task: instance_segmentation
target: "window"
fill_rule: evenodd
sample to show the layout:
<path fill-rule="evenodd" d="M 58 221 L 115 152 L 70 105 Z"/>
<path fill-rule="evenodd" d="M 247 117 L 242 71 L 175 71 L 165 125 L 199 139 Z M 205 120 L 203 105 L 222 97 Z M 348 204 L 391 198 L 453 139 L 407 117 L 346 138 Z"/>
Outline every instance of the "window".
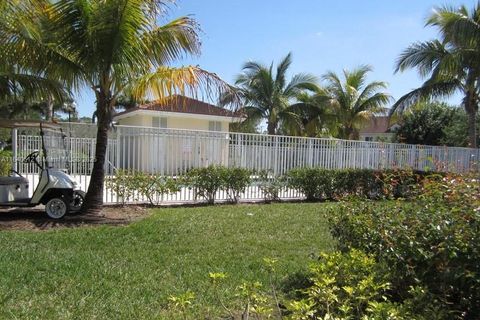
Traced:
<path fill-rule="evenodd" d="M 167 128 L 167 118 L 165 117 L 152 117 L 152 127 L 159 128 Z"/>
<path fill-rule="evenodd" d="M 219 121 L 209 121 L 209 131 L 222 131 L 222 123 Z"/>
<path fill-rule="evenodd" d="M 365 141 L 373 141 L 373 137 L 365 137 Z"/>

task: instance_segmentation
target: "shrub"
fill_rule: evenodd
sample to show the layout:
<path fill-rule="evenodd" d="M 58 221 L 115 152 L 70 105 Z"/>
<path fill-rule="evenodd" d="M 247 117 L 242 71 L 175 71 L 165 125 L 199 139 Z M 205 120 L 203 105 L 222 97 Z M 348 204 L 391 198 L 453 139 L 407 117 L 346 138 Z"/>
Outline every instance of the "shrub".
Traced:
<path fill-rule="evenodd" d="M 11 172 L 12 166 L 12 158 L 13 156 L 11 151 L 2 150 L 1 152 L 0 150 L 0 176 L 9 176 Z"/>
<path fill-rule="evenodd" d="M 415 187 L 424 175 L 419 173 L 407 170 L 387 170 L 383 171 L 364 169 L 350 169 L 334 170 L 318 168 L 297 168 L 287 172 L 288 187 L 296 189 L 303 193 L 308 200 L 327 200 L 342 199 L 352 196 L 358 196 L 372 199 L 385 198 L 389 198 L 410 197 L 414 195 Z"/>
<path fill-rule="evenodd" d="M 212 165 L 207 167 L 201 168 L 195 168 L 190 170 L 187 174 L 187 178 L 189 186 L 194 189 L 195 197 L 199 196 L 205 199 L 209 204 L 214 204 L 216 197 L 216 193 L 224 188 L 225 184 L 226 168 L 222 166 Z"/>
<path fill-rule="evenodd" d="M 207 167 L 191 169 L 187 174 L 188 185 L 195 190 L 195 196 L 199 196 L 206 200 L 208 204 L 213 204 L 215 202 L 217 191 L 225 191 L 232 202 L 236 203 L 240 200 L 240 195 L 251 182 L 251 170 L 240 168 L 230 168 L 216 165 L 212 165 Z"/>
<path fill-rule="evenodd" d="M 279 201 L 280 199 L 279 193 L 286 185 L 284 177 L 279 177 L 274 175 L 268 170 L 264 170 L 256 173 L 255 178 L 255 183 L 263 194 L 264 198 L 264 201 L 268 203 L 274 201 Z"/>
<path fill-rule="evenodd" d="M 395 304 L 385 302 L 389 284 L 385 276 L 373 257 L 369 256 L 358 250 L 353 250 L 347 253 L 335 252 L 327 254 L 322 254 L 317 262 L 311 265 L 310 270 L 312 274 L 310 279 L 313 284 L 303 291 L 305 298 L 290 303 L 289 308 L 292 313 L 292 319 L 358 319 L 369 318 L 381 308 L 393 312 L 400 313 L 399 308 Z"/>
<path fill-rule="evenodd" d="M 132 189 L 137 191 L 137 196 L 147 198 L 151 205 L 158 205 L 163 199 L 165 194 L 172 194 L 180 191 L 180 184 L 182 180 L 181 178 L 175 179 L 171 177 L 167 177 L 159 175 L 152 175 L 147 173 L 139 172 L 135 172 L 130 183 Z"/>
<path fill-rule="evenodd" d="M 363 250 L 387 264 L 391 274 L 392 290 L 396 294 L 398 299 L 404 299 L 409 295 L 408 291 L 410 287 L 420 284 L 443 304 L 444 308 L 468 319 L 480 319 L 480 243 L 480 185 L 478 179 L 465 177 L 444 177 L 437 175 L 425 178 L 418 197 L 413 201 L 397 201 L 393 203 L 374 203 L 362 202 L 343 204 L 339 210 L 329 212 L 331 230 L 333 235 L 338 241 L 339 249 L 345 251 L 355 248 Z"/>
<path fill-rule="evenodd" d="M 303 193 L 309 201 L 316 200 L 332 199 L 334 194 L 334 170 L 329 170 L 317 168 L 296 168 L 289 171 L 287 175 L 288 186 L 294 189 L 296 189 Z"/>
<path fill-rule="evenodd" d="M 226 191 L 229 198 L 231 202 L 237 203 L 240 198 L 240 194 L 250 185 L 251 181 L 251 171 L 247 169 L 241 168 L 225 168 L 223 171 L 223 186 Z"/>
<path fill-rule="evenodd" d="M 132 171 L 119 169 L 115 171 L 114 176 L 107 177 L 105 180 L 107 188 L 111 189 L 117 196 L 123 205 L 130 200 L 138 201 L 145 197 L 152 205 L 157 205 L 162 201 L 165 194 L 171 194 L 179 191 L 182 179 L 175 179 L 170 177 L 166 177 L 158 175 L 153 175 L 138 171 Z"/>
<path fill-rule="evenodd" d="M 135 187 L 132 183 L 132 177 L 131 179 L 132 174 L 129 170 L 117 169 L 113 176 L 109 176 L 105 178 L 105 183 L 106 187 L 114 192 L 123 205 L 133 197 L 135 189 Z"/>

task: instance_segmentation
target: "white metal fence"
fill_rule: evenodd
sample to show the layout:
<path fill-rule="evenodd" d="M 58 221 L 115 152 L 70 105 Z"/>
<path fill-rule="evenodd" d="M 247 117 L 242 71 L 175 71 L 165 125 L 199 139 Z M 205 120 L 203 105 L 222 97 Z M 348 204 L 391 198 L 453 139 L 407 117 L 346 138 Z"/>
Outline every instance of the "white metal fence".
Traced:
<path fill-rule="evenodd" d="M 457 172 L 477 171 L 480 157 L 480 149 L 409 145 L 377 142 L 351 141 L 330 139 L 203 131 L 117 126 L 110 132 L 107 150 L 106 171 L 109 176 L 117 169 L 127 169 L 163 175 L 175 176 L 183 174 L 192 168 L 217 164 L 234 167 L 241 167 L 257 170 L 268 170 L 272 176 L 279 176 L 296 167 L 319 167 L 331 169 L 354 168 L 384 169 L 395 168 L 407 168 L 415 170 L 431 170 Z M 64 124 L 63 127 L 68 155 L 65 165 L 70 172 L 81 184 L 83 190 L 87 189 L 94 159 L 96 126 L 84 124 Z M 40 135 L 31 131 L 17 131 L 14 161 L 19 172 L 29 178 L 32 192 L 37 182 L 36 174 L 38 170 L 33 164 L 23 164 L 22 159 L 29 153 L 40 148 L 41 144 Z M 195 202 L 194 193 L 186 187 L 179 193 L 165 197 L 164 202 Z M 256 185 L 246 189 L 242 198 L 250 200 L 263 199 L 263 194 Z M 114 193 L 105 189 L 104 202 L 113 203 L 118 201 Z M 51 144 L 60 146 L 63 142 L 60 136 L 44 136 Z M 285 190 L 279 195 L 283 198 L 296 198 L 302 196 L 291 190 Z M 227 194 L 219 194 L 217 198 L 223 200 L 227 199 Z M 58 161 L 53 156 L 51 162 Z"/>

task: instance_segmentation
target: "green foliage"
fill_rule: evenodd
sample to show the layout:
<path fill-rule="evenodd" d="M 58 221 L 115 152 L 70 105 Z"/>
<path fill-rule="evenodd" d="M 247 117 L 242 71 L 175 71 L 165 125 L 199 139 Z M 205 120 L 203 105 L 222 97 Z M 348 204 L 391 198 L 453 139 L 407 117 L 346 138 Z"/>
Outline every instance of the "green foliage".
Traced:
<path fill-rule="evenodd" d="M 401 125 L 396 131 L 396 140 L 405 143 L 411 144 L 434 145 L 467 146 L 468 142 L 468 138 L 467 117 L 464 111 L 451 107 L 444 103 L 433 102 L 420 104 L 410 110 L 412 111 L 405 114 L 402 118 Z"/>
<path fill-rule="evenodd" d="M 451 120 L 449 123 L 443 124 L 443 137 L 440 142 L 442 145 L 462 147 L 468 147 L 468 116 L 463 109 L 455 109 Z M 480 114 L 477 112 L 476 121 L 477 128 L 480 128 Z M 477 130 L 477 145 L 480 145 L 480 131 Z"/>
<path fill-rule="evenodd" d="M 469 118 L 468 127 L 469 145 L 473 148 L 477 148 L 476 125 L 475 118 L 479 110 L 478 106 L 479 68 L 480 50 L 478 50 L 478 41 L 480 33 L 477 27 L 480 13 L 480 3 L 478 3 L 470 10 L 465 6 L 456 7 L 448 5 L 435 8 L 426 21 L 426 25 L 436 27 L 439 34 L 438 39 L 413 43 L 403 51 L 397 61 L 396 71 L 404 71 L 415 67 L 422 78 L 426 79 L 422 86 L 408 93 L 399 99 L 391 108 L 391 112 L 400 112 L 423 100 L 449 97 L 459 92 L 462 94 L 463 105 Z"/>
<path fill-rule="evenodd" d="M 332 170 L 319 168 L 296 168 L 287 173 L 288 187 L 296 189 L 305 194 L 307 200 L 326 200 L 345 199 L 352 196 L 376 199 L 381 198 L 390 198 L 409 197 L 413 195 L 416 186 L 419 180 L 421 180 L 424 174 L 407 170 L 385 170 L 353 169 Z"/>
<path fill-rule="evenodd" d="M 222 191 L 226 192 L 232 202 L 236 203 L 240 200 L 240 195 L 251 182 L 251 170 L 240 168 L 232 168 L 215 165 L 202 168 L 194 168 L 187 173 L 187 177 L 188 185 L 193 188 L 196 196 L 199 196 L 206 200 L 208 204 L 213 204 L 215 201 L 217 192 Z"/>
<path fill-rule="evenodd" d="M 373 257 L 367 255 L 356 249 L 344 254 L 339 252 L 327 254 L 322 254 L 317 262 L 310 267 L 312 275 L 310 279 L 313 285 L 304 290 L 305 297 L 301 300 L 290 303 L 290 309 L 293 313 L 292 319 L 359 319 L 370 316 L 381 307 L 391 312 L 395 310 L 395 305 L 384 305 L 389 284 L 385 276 Z"/>
<path fill-rule="evenodd" d="M 106 183 L 106 187 L 114 192 L 120 200 L 123 205 L 129 200 L 133 200 L 137 201 L 145 197 L 152 205 L 158 205 L 162 201 L 165 194 L 172 194 L 180 191 L 180 187 L 182 182 L 181 178 L 166 177 L 158 175 L 153 175 L 138 171 L 133 171 L 118 169 L 113 176 L 110 176 L 105 179 Z"/>
<path fill-rule="evenodd" d="M 342 205 L 342 209 L 329 212 L 332 234 L 338 241 L 339 248 L 345 251 L 354 248 L 365 250 L 387 265 L 392 285 L 392 290 L 399 299 L 406 299 L 410 294 L 408 288 L 420 284 L 439 301 L 443 303 L 443 309 L 458 314 L 464 314 L 467 319 L 474 319 L 480 316 L 480 232 L 480 184 L 477 177 L 444 177 L 437 175 L 425 179 L 416 200 L 409 202 L 399 201 L 395 203 L 375 203 L 361 202 Z"/>
<path fill-rule="evenodd" d="M 9 176 L 11 172 L 12 166 L 12 158 L 13 156 L 11 151 L 2 150 L 1 152 L 0 150 L 0 176 Z"/>
<path fill-rule="evenodd" d="M 132 188 L 138 192 L 138 196 L 142 197 L 147 198 L 152 205 L 157 205 L 163 200 L 163 196 L 167 194 L 172 194 L 180 191 L 180 186 L 182 182 L 182 178 L 175 178 L 157 175 L 151 175 L 147 173 L 137 171 L 133 174 L 131 183 L 133 184 Z"/>
<path fill-rule="evenodd" d="M 287 179 L 289 187 L 296 189 L 303 193 L 309 201 L 316 200 L 333 199 L 335 190 L 334 185 L 334 176 L 335 172 L 334 170 L 330 170 L 318 168 L 298 168 L 290 170 L 287 174 Z"/>
<path fill-rule="evenodd" d="M 183 318 L 187 320 L 187 316 L 186 313 L 188 309 L 192 307 L 195 298 L 195 294 L 190 291 L 188 291 L 184 293 L 176 296 L 172 295 L 168 297 L 169 306 L 174 310 L 175 310 L 182 314 Z"/>
<path fill-rule="evenodd" d="M 209 204 L 213 204 L 215 200 L 217 192 L 222 189 L 224 185 L 225 167 L 213 165 L 207 167 L 201 168 L 195 168 L 191 170 L 187 173 L 187 179 L 189 186 L 193 188 L 195 193 L 195 197 L 199 196 L 205 199 Z"/>
<path fill-rule="evenodd" d="M 334 118 L 337 124 L 337 137 L 344 139 L 358 139 L 359 135 L 359 130 L 372 118 L 379 114 L 386 113 L 386 107 L 393 98 L 385 91 L 388 87 L 387 83 L 378 81 L 367 82 L 367 74 L 373 70 L 371 66 L 362 65 L 352 70 L 345 70 L 342 77 L 333 72 L 327 72 L 323 77 L 326 82 L 326 88 L 325 92 L 320 93 L 320 97 L 325 97 L 325 101 L 333 110 Z"/>
<path fill-rule="evenodd" d="M 278 134 L 278 130 L 280 125 L 292 128 L 300 126 L 300 118 L 294 113 L 290 102 L 295 99 L 298 94 L 306 90 L 313 91 L 317 90 L 317 78 L 312 75 L 304 73 L 297 74 L 292 77 L 290 81 L 287 80 L 287 74 L 292 62 L 292 57 L 290 53 L 281 60 L 276 69 L 269 65 L 264 65 L 258 62 L 248 62 L 243 65 L 242 72 L 235 80 L 236 92 L 223 94 L 220 99 L 221 105 L 227 105 L 240 97 L 242 101 L 242 111 L 248 117 L 241 126 L 249 128 L 256 125 L 262 120 L 266 120 L 268 134 Z"/>
<path fill-rule="evenodd" d="M 255 178 L 255 183 L 263 194 L 264 198 L 264 201 L 268 203 L 274 201 L 279 201 L 280 199 L 279 192 L 286 186 L 286 182 L 284 177 L 278 177 L 272 174 L 269 170 L 264 170 L 256 173 Z"/>
<path fill-rule="evenodd" d="M 237 203 L 240 198 L 240 194 L 250 185 L 251 181 L 251 176 L 252 172 L 250 170 L 242 168 L 238 168 L 234 167 L 235 168 L 226 168 L 223 172 L 224 186 L 223 186 L 232 202 Z"/>
<path fill-rule="evenodd" d="M 135 188 L 132 185 L 132 181 L 130 172 L 128 170 L 118 169 L 113 176 L 109 176 L 105 178 L 105 187 L 113 191 L 119 199 L 123 205 L 133 197 Z"/>

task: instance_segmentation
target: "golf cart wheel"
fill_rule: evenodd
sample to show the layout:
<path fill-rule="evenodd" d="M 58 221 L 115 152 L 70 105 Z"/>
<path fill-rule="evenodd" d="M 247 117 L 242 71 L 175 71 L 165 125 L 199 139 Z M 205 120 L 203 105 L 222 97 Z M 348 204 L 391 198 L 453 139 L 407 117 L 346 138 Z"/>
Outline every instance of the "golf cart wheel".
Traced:
<path fill-rule="evenodd" d="M 72 213 L 74 214 L 79 212 L 85 200 L 85 195 L 87 194 L 83 191 L 79 190 L 75 190 L 73 193 L 72 202 L 71 200 L 70 207 L 70 213 Z"/>
<path fill-rule="evenodd" d="M 67 213 L 69 208 L 68 204 L 63 197 L 56 197 L 52 198 L 47 202 L 45 206 L 45 210 L 48 216 L 49 217 L 53 219 L 60 219 L 64 217 Z"/>

